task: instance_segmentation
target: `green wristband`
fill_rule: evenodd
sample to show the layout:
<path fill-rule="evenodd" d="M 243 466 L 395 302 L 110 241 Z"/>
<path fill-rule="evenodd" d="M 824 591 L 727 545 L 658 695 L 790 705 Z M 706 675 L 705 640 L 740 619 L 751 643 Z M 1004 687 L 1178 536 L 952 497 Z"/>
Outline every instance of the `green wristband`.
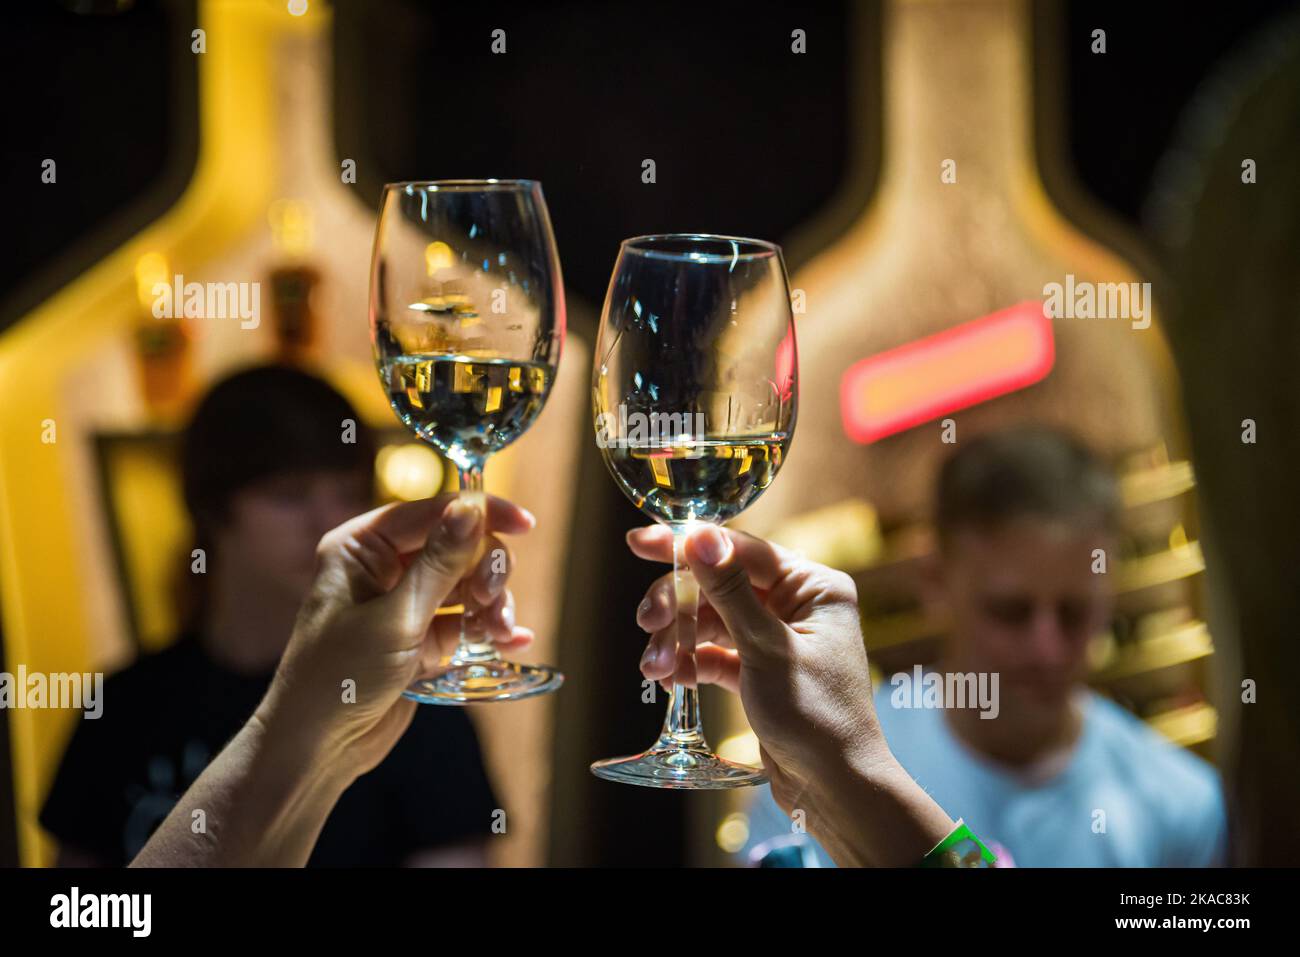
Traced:
<path fill-rule="evenodd" d="M 959 818 L 953 830 L 923 858 L 919 866 L 925 868 L 948 867 L 993 867 L 998 859 L 965 824 L 963 820 Z"/>

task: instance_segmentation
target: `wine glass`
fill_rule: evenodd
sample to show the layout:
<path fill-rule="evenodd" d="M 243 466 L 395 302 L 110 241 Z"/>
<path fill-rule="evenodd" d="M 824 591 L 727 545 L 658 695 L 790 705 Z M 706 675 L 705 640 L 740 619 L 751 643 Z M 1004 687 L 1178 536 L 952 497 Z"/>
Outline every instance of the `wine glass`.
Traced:
<path fill-rule="evenodd" d="M 598 445 L 618 485 L 638 508 L 673 531 L 678 675 L 694 676 L 698 588 L 683 556 L 684 538 L 699 523 L 722 524 L 741 512 L 769 486 L 788 453 L 797 413 L 797 359 L 793 318 L 784 262 L 779 246 L 754 239 L 698 234 L 637 236 L 622 243 L 603 309 L 593 370 L 593 401 Z M 762 770 L 723 759 L 710 750 L 701 727 L 697 687 L 675 683 L 660 738 L 643 754 L 595 762 L 590 769 L 602 779 L 665 788 L 712 789 L 756 785 L 766 781 Z"/>
<path fill-rule="evenodd" d="M 381 383 L 395 412 L 405 426 L 442 453 L 457 468 L 461 495 L 484 504 L 483 473 L 486 458 L 525 432 L 543 408 L 555 378 L 565 331 L 565 306 L 559 261 L 540 182 L 489 179 L 397 183 L 385 185 L 371 263 L 370 318 L 373 348 Z M 518 699 L 556 690 L 564 678 L 555 668 L 504 661 L 486 634 L 474 598 L 464 593 L 460 643 L 454 655 L 433 675 L 413 683 L 404 696 L 425 703 L 450 705 Z"/>

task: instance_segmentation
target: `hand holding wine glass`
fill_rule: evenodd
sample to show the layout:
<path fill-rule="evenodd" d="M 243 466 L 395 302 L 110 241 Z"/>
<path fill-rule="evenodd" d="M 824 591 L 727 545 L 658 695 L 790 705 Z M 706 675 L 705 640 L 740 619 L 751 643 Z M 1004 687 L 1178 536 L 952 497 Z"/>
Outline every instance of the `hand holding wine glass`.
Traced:
<path fill-rule="evenodd" d="M 503 614 L 510 596 L 487 563 L 475 560 L 477 538 L 526 533 L 535 524 L 530 513 L 502 499 L 487 495 L 483 509 L 447 493 L 433 498 L 384 506 L 352 519 L 324 535 L 317 549 L 316 573 L 271 684 L 256 711 L 186 791 L 134 860 L 131 866 L 301 866 L 306 863 L 327 819 L 350 785 L 385 759 L 411 722 L 416 706 L 402 694 L 426 657 L 456 643 L 451 617 L 435 614 L 457 588 L 469 587 L 488 599 L 489 630 L 507 647 L 527 645 L 533 634 Z M 192 814 L 197 807 L 222 825 L 204 839 L 195 841 Z M 354 701 L 340 691 L 352 687 Z"/>
<path fill-rule="evenodd" d="M 802 810 L 805 824 L 840 865 L 906 865 L 915 863 L 954 827 L 946 812 L 910 778 L 889 749 L 875 711 L 855 584 L 850 576 L 751 535 L 705 527 L 689 536 L 684 550 L 707 601 L 699 618 L 696 681 L 717 684 L 739 694 L 747 717 L 757 737 L 776 803 L 788 814 Z M 641 664 L 643 674 L 654 681 L 679 682 L 671 574 L 653 583 L 637 613 L 638 624 L 652 635 Z M 673 563 L 673 537 L 659 525 L 630 531 L 628 545 L 641 559 Z"/>

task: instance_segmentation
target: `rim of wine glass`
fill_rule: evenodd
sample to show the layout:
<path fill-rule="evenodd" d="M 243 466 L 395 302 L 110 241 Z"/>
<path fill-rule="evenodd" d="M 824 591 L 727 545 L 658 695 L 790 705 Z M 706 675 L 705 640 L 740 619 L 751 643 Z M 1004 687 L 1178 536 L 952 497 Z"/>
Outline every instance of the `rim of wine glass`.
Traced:
<path fill-rule="evenodd" d="M 646 257 L 673 260 L 716 262 L 733 262 L 775 257 L 782 258 L 782 250 L 780 245 L 769 241 L 748 237 L 719 234 L 685 232 L 681 233 L 647 234 L 628 238 L 622 241 L 620 249 Z M 635 244 L 662 240 L 687 241 L 697 240 L 742 243 L 755 248 L 751 251 L 730 254 L 722 253 L 705 254 L 688 252 L 675 253 L 641 247 Z"/>
<path fill-rule="evenodd" d="M 402 181 L 385 183 L 384 190 L 396 190 L 427 189 L 431 187 L 436 191 L 444 189 L 452 191 L 463 190 L 510 189 L 530 189 L 541 186 L 540 181 L 531 179 L 497 178 L 486 178 L 484 179 L 457 179 Z"/>

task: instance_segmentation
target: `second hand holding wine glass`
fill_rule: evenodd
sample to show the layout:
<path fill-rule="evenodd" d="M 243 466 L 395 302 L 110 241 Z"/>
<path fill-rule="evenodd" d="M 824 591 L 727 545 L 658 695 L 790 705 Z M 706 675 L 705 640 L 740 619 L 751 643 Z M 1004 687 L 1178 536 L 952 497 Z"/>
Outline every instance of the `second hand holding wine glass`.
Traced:
<path fill-rule="evenodd" d="M 563 285 L 549 217 L 539 182 L 491 179 L 398 183 L 385 186 L 372 258 L 370 317 L 373 347 L 380 378 L 392 407 L 405 426 L 444 454 L 458 469 L 461 494 L 484 506 L 483 471 L 486 458 L 521 435 L 540 413 L 554 381 L 565 331 Z M 460 645 L 445 669 L 412 685 L 404 695 L 424 703 L 457 705 L 475 702 L 514 700 L 556 690 L 564 678 L 555 668 L 504 661 L 486 634 L 474 598 L 464 593 Z"/>
<path fill-rule="evenodd" d="M 780 248 L 761 240 L 698 234 L 640 236 L 622 243 L 603 310 L 593 373 L 593 400 L 598 444 L 615 481 L 638 508 L 673 531 L 678 661 L 666 719 L 658 741 L 643 754 L 595 762 L 590 768 L 596 776 L 620 782 L 663 788 L 712 789 L 757 785 L 767 780 L 760 769 L 727 760 L 712 752 L 703 733 L 694 674 L 699 589 L 683 555 L 685 538 L 700 523 L 724 524 L 753 502 L 771 482 L 788 453 L 797 413 L 797 354 L 788 283 Z"/>

